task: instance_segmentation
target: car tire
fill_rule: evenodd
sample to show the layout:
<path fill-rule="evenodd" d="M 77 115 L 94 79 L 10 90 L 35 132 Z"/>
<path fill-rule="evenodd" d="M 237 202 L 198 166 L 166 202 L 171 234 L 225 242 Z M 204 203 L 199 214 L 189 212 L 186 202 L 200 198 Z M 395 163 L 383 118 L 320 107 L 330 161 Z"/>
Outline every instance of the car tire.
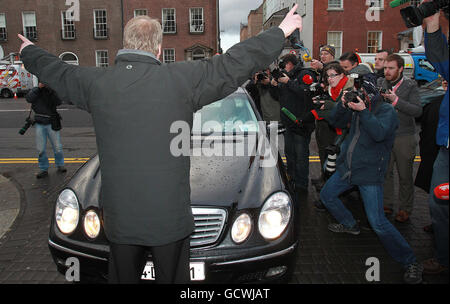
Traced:
<path fill-rule="evenodd" d="M 11 98 L 13 96 L 12 92 L 8 89 L 4 89 L 0 92 L 2 93 L 0 94 L 2 98 Z"/>

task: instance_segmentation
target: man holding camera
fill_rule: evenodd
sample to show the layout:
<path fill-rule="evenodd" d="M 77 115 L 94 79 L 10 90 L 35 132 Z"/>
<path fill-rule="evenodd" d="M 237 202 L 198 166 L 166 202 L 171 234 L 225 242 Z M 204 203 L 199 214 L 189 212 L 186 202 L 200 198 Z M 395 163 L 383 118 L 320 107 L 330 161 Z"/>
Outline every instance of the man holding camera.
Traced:
<path fill-rule="evenodd" d="M 421 265 L 416 262 L 416 258 L 411 248 L 399 232 L 386 218 L 383 211 L 383 182 L 395 136 L 395 131 L 399 124 L 397 116 L 392 106 L 382 101 L 375 85 L 365 80 L 362 85 L 362 90 L 345 94 L 335 107 L 331 111 L 328 120 L 332 125 L 338 128 L 346 128 L 350 123 L 350 131 L 341 146 L 341 152 L 336 163 L 336 171 L 327 181 L 320 194 L 320 198 L 327 209 L 336 219 L 338 223 L 329 225 L 328 229 L 336 233 L 348 233 L 356 235 L 360 233 L 359 225 L 352 215 L 339 198 L 340 194 L 354 186 L 358 187 L 362 197 L 367 217 L 371 226 L 390 255 L 397 261 L 404 265 L 405 269 L 404 280 L 408 283 L 420 283 L 422 279 L 422 272 Z"/>
<path fill-rule="evenodd" d="M 396 54 L 391 54 L 386 59 L 384 65 L 384 70 L 385 78 L 378 78 L 378 87 L 382 87 L 384 100 L 392 105 L 397 113 L 399 120 L 399 127 L 396 132 L 394 144 L 384 185 L 384 207 L 387 214 L 393 213 L 394 193 L 394 164 L 396 166 L 399 177 L 399 189 L 398 193 L 399 209 L 395 217 L 395 220 L 402 223 L 407 221 L 413 209 L 414 191 L 414 185 L 413 168 L 417 145 L 415 119 L 422 115 L 422 109 L 419 92 L 416 82 L 404 76 L 403 77 L 404 62 L 403 58 Z"/>
<path fill-rule="evenodd" d="M 294 54 L 287 54 L 282 59 L 281 68 L 284 68 L 283 76 L 279 78 L 274 77 L 272 84 L 276 89 L 281 108 L 285 108 L 299 118 L 312 109 L 312 99 L 309 92 L 309 87 L 316 79 L 316 74 L 309 69 L 303 69 L 303 65 Z M 285 144 L 285 150 L 287 161 L 287 171 L 297 193 L 304 194 L 308 192 L 309 178 L 309 146 L 311 138 L 311 134 L 314 129 L 314 122 L 307 123 L 300 125 L 296 124 L 287 116 L 281 112 L 281 120 L 286 129 L 284 136 Z"/>
<path fill-rule="evenodd" d="M 36 174 L 36 178 L 40 179 L 48 176 L 49 161 L 46 153 L 47 137 L 50 141 L 54 152 L 55 159 L 55 163 L 57 167 L 57 172 L 64 173 L 67 171 L 64 165 L 64 159 L 59 129 L 61 129 L 60 116 L 56 110 L 57 106 L 61 105 L 61 101 L 53 90 L 44 84 L 43 83 L 39 83 L 38 87 L 32 89 L 25 97 L 27 101 L 33 105 L 31 107 L 34 112 L 34 125 L 36 129 L 36 145 L 38 152 L 38 164 L 40 172 Z"/>

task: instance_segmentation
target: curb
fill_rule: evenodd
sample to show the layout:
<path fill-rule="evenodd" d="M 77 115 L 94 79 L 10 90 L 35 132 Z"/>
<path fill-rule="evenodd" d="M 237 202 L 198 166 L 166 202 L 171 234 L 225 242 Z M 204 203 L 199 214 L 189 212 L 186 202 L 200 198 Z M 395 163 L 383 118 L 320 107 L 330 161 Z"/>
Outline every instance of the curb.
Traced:
<path fill-rule="evenodd" d="M 8 232 L 11 226 L 12 226 L 20 211 L 20 193 L 12 182 L 4 176 L 0 174 L 0 239 Z"/>

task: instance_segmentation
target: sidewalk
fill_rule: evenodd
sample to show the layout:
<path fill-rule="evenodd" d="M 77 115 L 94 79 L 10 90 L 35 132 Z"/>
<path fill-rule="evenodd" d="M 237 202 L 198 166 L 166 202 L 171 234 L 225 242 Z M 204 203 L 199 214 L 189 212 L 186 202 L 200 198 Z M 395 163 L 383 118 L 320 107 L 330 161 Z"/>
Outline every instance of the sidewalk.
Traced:
<path fill-rule="evenodd" d="M 0 175 L 0 238 L 0 245 L 2 242 L 2 237 L 9 229 L 14 222 L 20 210 L 20 194 L 13 183 L 2 175 Z"/>

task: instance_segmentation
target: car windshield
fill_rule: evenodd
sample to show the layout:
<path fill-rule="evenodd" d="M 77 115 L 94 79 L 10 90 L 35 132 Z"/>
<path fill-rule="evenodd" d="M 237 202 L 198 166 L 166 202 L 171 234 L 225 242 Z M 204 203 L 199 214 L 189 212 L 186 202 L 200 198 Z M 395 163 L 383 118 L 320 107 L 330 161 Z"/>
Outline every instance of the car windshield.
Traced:
<path fill-rule="evenodd" d="M 435 89 L 439 90 L 443 90 L 442 83 L 442 79 L 440 78 L 438 78 L 422 86 L 421 88 L 431 90 L 435 90 Z"/>
<path fill-rule="evenodd" d="M 193 129 L 192 128 L 193 134 L 200 134 L 205 135 L 215 133 L 220 133 L 224 134 L 229 133 L 238 133 L 258 132 L 258 121 L 246 94 L 242 93 L 234 93 L 221 100 L 215 102 L 202 108 L 194 114 Z"/>

